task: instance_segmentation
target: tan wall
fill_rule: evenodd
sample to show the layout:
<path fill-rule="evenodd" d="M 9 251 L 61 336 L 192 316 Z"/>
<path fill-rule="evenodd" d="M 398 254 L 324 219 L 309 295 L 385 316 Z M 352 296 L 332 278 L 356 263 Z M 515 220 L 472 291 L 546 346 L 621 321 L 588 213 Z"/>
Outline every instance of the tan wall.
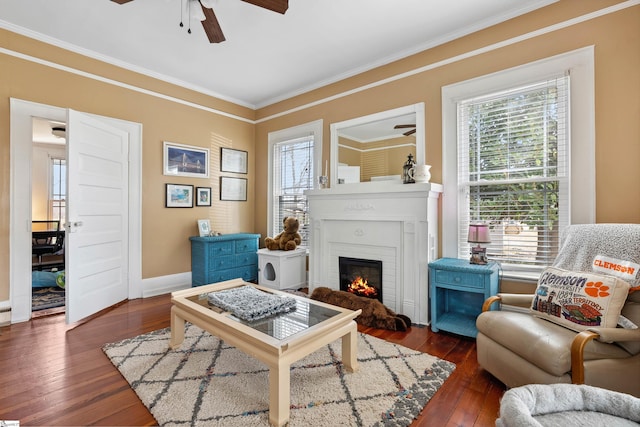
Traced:
<path fill-rule="evenodd" d="M 189 236 L 197 235 L 197 219 L 210 218 L 213 229 L 223 232 L 254 232 L 254 168 L 255 164 L 253 110 L 225 102 L 148 78 L 5 31 L 0 30 L 0 47 L 35 57 L 53 61 L 85 71 L 196 103 L 210 109 L 222 110 L 246 118 L 249 122 L 238 120 L 63 71 L 5 54 L 0 55 L 0 302 L 9 299 L 9 186 L 10 180 L 9 97 L 137 122 L 143 124 L 142 175 L 142 272 L 143 279 L 191 271 Z M 211 148 L 211 179 L 172 177 L 162 175 L 163 144 L 164 140 L 184 144 Z M 248 202 L 222 202 L 218 200 L 219 164 L 219 149 L 221 145 L 248 151 L 249 174 L 239 176 L 248 177 Z M 195 207 L 191 209 L 172 209 L 164 207 L 165 183 L 189 184 L 212 187 L 213 207 Z"/>
<path fill-rule="evenodd" d="M 563 0 L 553 5 L 372 71 L 262 109 L 257 112 L 256 151 L 258 157 L 266 156 L 267 133 L 318 119 L 324 119 L 323 162 L 330 156 L 329 124 L 419 102 L 425 102 L 426 144 L 426 162 L 431 165 L 432 182 L 442 182 L 442 134 L 441 87 L 447 85 L 588 46 L 595 45 L 596 145 L 596 217 L 597 222 L 640 222 L 640 169 L 637 165 L 640 158 L 640 17 L 640 6 L 635 6 L 536 36 L 463 59 L 458 57 L 489 46 L 620 3 L 616 1 L 599 1 Z M 271 115 L 423 67 L 428 70 L 404 78 L 271 119 Z M 266 163 L 256 165 L 256 231 L 264 234 L 266 230 Z"/>

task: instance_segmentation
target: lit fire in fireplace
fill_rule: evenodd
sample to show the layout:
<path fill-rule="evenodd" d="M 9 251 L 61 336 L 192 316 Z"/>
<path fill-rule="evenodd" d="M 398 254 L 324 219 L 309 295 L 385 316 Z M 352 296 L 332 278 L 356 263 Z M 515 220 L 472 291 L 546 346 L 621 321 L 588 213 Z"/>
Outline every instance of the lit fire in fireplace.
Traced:
<path fill-rule="evenodd" d="M 376 288 L 368 285 L 368 280 L 358 276 L 349 284 L 347 291 L 358 295 L 373 298 L 377 297 L 377 293 L 378 293 Z"/>

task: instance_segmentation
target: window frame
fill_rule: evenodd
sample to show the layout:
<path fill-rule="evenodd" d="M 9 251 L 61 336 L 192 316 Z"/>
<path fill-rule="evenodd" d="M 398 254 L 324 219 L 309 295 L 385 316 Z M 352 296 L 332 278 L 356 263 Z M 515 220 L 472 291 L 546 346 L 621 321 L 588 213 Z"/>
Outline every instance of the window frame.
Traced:
<path fill-rule="evenodd" d="M 267 204 L 267 236 L 274 236 L 282 231 L 281 227 L 276 229 L 274 223 L 274 166 L 273 149 L 275 144 L 285 142 L 299 138 L 312 136 L 313 140 L 313 154 L 314 158 L 313 167 L 313 177 L 321 176 L 323 131 L 323 119 L 315 121 L 268 133 L 268 181 Z"/>
<path fill-rule="evenodd" d="M 58 220 L 60 223 L 60 229 L 64 229 L 64 224 L 66 220 L 66 202 L 67 198 L 66 189 L 66 177 L 67 161 L 64 156 L 54 155 L 49 155 L 49 170 L 47 187 L 48 187 L 47 215 L 49 220 Z M 65 181 L 64 192 L 64 198 L 57 200 L 54 196 L 54 192 L 55 178 L 54 174 L 56 162 L 64 162 L 64 177 Z M 56 210 L 64 215 L 56 215 Z M 57 166 L 61 168 L 61 165 Z M 57 203 L 57 206 L 53 206 Z"/>
<path fill-rule="evenodd" d="M 443 187 L 442 252 L 444 257 L 457 258 L 459 237 L 458 218 L 458 150 L 457 105 L 459 101 L 534 83 L 568 72 L 571 77 L 571 85 L 569 105 L 568 144 L 569 202 L 569 224 L 595 223 L 595 109 L 594 66 L 594 46 L 584 48 L 454 84 L 442 87 L 443 153 Z M 504 271 L 504 276 L 519 279 L 537 279 L 538 273 L 515 267 Z M 581 165 L 573 169 L 571 165 Z"/>

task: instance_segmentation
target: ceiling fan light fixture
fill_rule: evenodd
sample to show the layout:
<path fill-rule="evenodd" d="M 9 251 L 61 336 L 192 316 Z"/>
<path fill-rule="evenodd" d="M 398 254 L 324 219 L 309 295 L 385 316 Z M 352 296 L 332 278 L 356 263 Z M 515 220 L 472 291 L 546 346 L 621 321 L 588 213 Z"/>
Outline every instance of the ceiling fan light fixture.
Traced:
<path fill-rule="evenodd" d="M 56 127 L 52 127 L 51 132 L 55 137 L 60 138 L 66 138 L 66 127 L 62 126 L 54 126 Z"/>
<path fill-rule="evenodd" d="M 218 0 L 180 0 L 180 20 L 179 25 L 182 29 L 185 25 L 184 19 L 186 15 L 187 23 L 187 33 L 191 34 L 191 21 L 196 19 L 202 22 L 203 27 L 210 43 L 220 43 L 226 40 L 219 23 L 212 8 L 218 3 Z M 247 3 L 269 10 L 279 13 L 284 14 L 288 8 L 288 0 L 241 0 Z M 133 0 L 110 0 L 122 5 Z M 172 1 L 170 0 L 163 0 L 166 2 Z"/>
<path fill-rule="evenodd" d="M 185 7 L 186 7 L 185 14 L 191 20 L 203 21 L 207 19 L 202 9 L 200 1 L 196 0 L 187 0 Z"/>

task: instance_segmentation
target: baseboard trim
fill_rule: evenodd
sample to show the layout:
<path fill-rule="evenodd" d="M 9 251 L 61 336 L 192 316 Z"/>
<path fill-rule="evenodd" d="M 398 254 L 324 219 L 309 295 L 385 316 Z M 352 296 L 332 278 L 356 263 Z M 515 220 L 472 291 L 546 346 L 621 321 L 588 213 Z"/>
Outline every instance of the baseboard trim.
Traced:
<path fill-rule="evenodd" d="M 142 280 L 142 296 L 143 298 L 155 296 L 173 292 L 191 287 L 191 272 L 182 273 L 145 279 Z"/>
<path fill-rule="evenodd" d="M 0 301 L 0 326 L 7 326 L 11 324 L 11 302 L 8 300 L 4 301 Z"/>

